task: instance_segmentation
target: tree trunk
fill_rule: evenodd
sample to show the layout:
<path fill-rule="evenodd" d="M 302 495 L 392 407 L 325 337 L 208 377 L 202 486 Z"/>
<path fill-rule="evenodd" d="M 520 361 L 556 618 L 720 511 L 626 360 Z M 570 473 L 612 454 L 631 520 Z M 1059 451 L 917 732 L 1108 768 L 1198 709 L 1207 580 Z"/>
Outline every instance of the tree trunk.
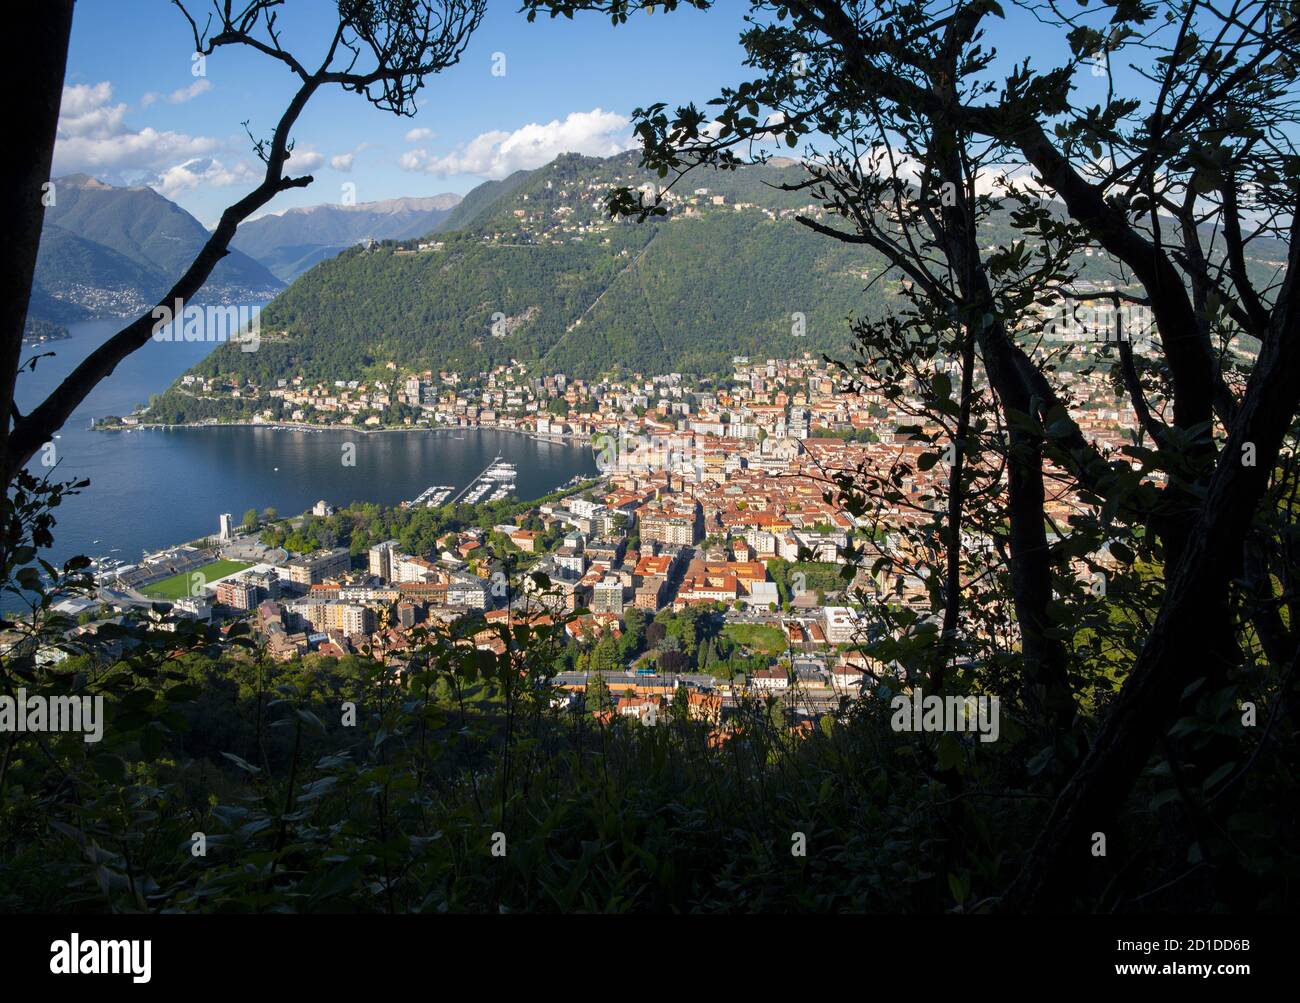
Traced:
<path fill-rule="evenodd" d="M 8 453 L 17 372 L 22 359 L 22 343 L 44 216 L 44 185 L 49 181 L 75 0 L 43 0 L 26 8 L 22 30 L 15 26 L 5 34 L 0 69 L 4 92 L 16 97 L 9 106 L 13 134 L 19 137 L 20 147 L 6 158 L 13 171 L 5 187 L 8 197 L 0 202 L 0 287 L 0 389 L 0 457 Z"/>
<path fill-rule="evenodd" d="M 1207 497 L 1169 581 L 1165 599 L 1133 669 L 1082 765 L 1058 799 L 1025 865 L 1001 902 L 1002 912 L 1032 912 L 1064 909 L 1069 903 L 1070 879 L 1087 870 L 1092 832 L 1106 832 L 1177 709 L 1184 687 L 1204 674 L 1205 624 L 1217 621 L 1222 597 L 1300 401 L 1300 246 L 1292 245 L 1287 276 L 1274 310 L 1275 321 L 1250 378 L 1246 394 L 1210 482 Z M 1255 465 L 1243 465 L 1243 446 L 1254 445 Z"/>

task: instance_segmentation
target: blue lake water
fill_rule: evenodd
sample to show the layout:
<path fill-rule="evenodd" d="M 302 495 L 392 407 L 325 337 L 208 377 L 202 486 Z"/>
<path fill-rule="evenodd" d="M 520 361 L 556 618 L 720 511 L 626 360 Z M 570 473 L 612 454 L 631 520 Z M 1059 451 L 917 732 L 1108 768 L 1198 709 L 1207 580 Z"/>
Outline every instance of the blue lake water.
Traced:
<path fill-rule="evenodd" d="M 81 405 L 55 441 L 60 479 L 90 478 L 90 486 L 58 508 L 53 559 L 60 562 L 77 553 L 136 561 L 142 552 L 216 533 L 219 513 L 232 512 L 238 522 L 247 508 L 275 507 L 282 515 L 297 514 L 322 499 L 337 507 L 357 500 L 393 504 L 414 498 L 431 484 L 465 486 L 498 455 L 518 466 L 516 498 L 539 497 L 576 475 L 596 472 L 590 448 L 540 442 L 516 433 L 487 430 L 420 430 L 376 433 L 342 430 L 284 431 L 252 427 L 222 427 L 95 432 L 88 429 L 92 418 L 127 414 L 212 351 L 211 343 L 151 342 L 123 362 Z M 120 327 L 117 321 L 90 321 L 72 326 L 70 339 L 28 352 L 55 352 L 18 377 L 18 408 L 27 411 L 92 349 Z M 355 466 L 343 465 L 343 445 L 355 442 Z"/>

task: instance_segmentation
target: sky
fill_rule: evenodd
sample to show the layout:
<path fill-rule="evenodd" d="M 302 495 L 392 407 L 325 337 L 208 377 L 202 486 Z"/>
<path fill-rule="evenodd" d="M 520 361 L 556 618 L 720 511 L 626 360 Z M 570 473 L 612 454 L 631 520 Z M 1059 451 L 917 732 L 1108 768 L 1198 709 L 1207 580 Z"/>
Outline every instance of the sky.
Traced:
<path fill-rule="evenodd" d="M 378 110 L 358 95 L 331 86 L 315 94 L 296 127 L 291 174 L 313 173 L 314 185 L 277 196 L 271 210 L 342 200 L 347 193 L 359 202 L 469 190 L 485 180 L 501 178 L 518 169 L 539 167 L 564 151 L 606 156 L 631 147 L 631 111 L 657 101 L 701 103 L 744 76 L 738 39 L 746 3 L 724 0 L 715 11 L 644 17 L 617 29 L 599 15 L 529 23 L 513 3 L 493 3 L 457 66 L 429 79 L 413 119 Z M 259 138 L 269 135 L 294 89 L 295 78 L 283 64 L 241 47 L 221 48 L 196 68 L 190 24 L 167 0 L 80 0 L 76 9 L 53 174 L 87 173 L 113 184 L 148 184 L 211 226 L 226 206 L 256 184 L 261 168 L 242 122 Z M 292 0 L 282 17 L 284 44 L 307 60 L 323 55 L 334 0 Z M 208 0 L 190 0 L 191 11 L 205 10 Z"/>
<path fill-rule="evenodd" d="M 289 174 L 313 174 L 315 184 L 278 195 L 267 211 L 327 203 L 466 192 L 484 181 L 543 165 L 565 151 L 605 157 L 632 147 L 632 110 L 657 102 L 704 105 L 720 88 L 748 78 L 739 39 L 748 5 L 744 0 L 719 0 L 710 12 L 685 8 L 668 15 L 637 15 L 618 29 L 595 14 L 528 23 L 514 0 L 493 0 L 457 66 L 429 78 L 413 117 L 399 117 L 333 85 L 315 94 L 298 122 Z M 212 227 L 226 206 L 256 185 L 262 172 L 244 122 L 256 137 L 268 137 L 294 90 L 296 79 L 281 62 L 242 46 L 223 47 L 197 65 L 190 24 L 169 0 L 80 0 L 76 6 L 53 174 L 87 173 L 111 184 L 148 184 Z M 290 0 L 280 8 L 283 43 L 309 67 L 320 61 L 333 21 L 335 0 Z M 1062 57 L 1025 12 L 1009 6 L 1007 20 L 990 23 L 991 34 L 1004 54 L 1033 55 L 1036 64 Z M 1085 73 L 1076 77 L 1084 90 L 1103 86 Z M 213 0 L 186 0 L 197 17 Z"/>

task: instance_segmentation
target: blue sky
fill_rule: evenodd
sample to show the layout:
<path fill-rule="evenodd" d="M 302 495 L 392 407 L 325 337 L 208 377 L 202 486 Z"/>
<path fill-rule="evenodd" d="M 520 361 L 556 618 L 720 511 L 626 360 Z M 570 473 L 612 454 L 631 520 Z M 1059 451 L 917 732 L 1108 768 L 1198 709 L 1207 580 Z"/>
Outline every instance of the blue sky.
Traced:
<path fill-rule="evenodd" d="M 738 37 L 745 3 L 724 1 L 717 10 L 638 18 L 636 25 L 616 29 L 599 16 L 529 22 L 510 3 L 493 4 L 458 66 L 429 80 L 414 119 L 379 111 L 357 95 L 330 88 L 315 95 L 296 129 L 298 172 L 309 170 L 318 180 L 308 189 L 286 193 L 273 202 L 274 209 L 339 200 L 345 183 L 353 183 L 357 201 L 467 191 L 487 178 L 542 164 L 567 149 L 604 155 L 629 146 L 631 111 L 654 101 L 704 100 L 743 75 Z M 87 172 L 112 183 L 151 184 L 211 226 L 224 206 L 252 186 L 259 166 L 241 122 L 260 136 L 269 134 L 294 87 L 288 69 L 264 56 L 229 46 L 208 58 L 205 77 L 192 74 L 192 36 L 185 18 L 165 0 L 81 0 L 76 9 L 55 173 Z M 332 0 L 293 0 L 283 19 L 285 46 L 306 54 L 322 54 Z M 505 75 L 492 75 L 495 53 L 505 54 Z M 205 0 L 193 0 L 191 10 L 203 9 Z"/>
<path fill-rule="evenodd" d="M 328 87 L 313 97 L 294 134 L 297 144 L 293 173 L 313 173 L 314 185 L 279 195 L 270 211 L 353 198 L 359 202 L 467 191 L 486 179 L 541 165 L 563 151 L 606 156 L 631 146 L 630 112 L 653 102 L 703 104 L 723 86 L 746 78 L 738 38 L 748 4 L 742 0 L 720 0 L 709 13 L 686 8 L 669 15 L 639 16 L 617 29 L 598 14 L 529 23 L 512 1 L 494 2 L 458 66 L 429 79 L 414 119 L 377 110 L 359 96 Z M 54 173 L 86 172 L 114 184 L 149 184 L 211 226 L 225 206 L 255 185 L 261 170 L 242 122 L 258 136 L 268 136 L 294 89 L 295 79 L 281 63 L 242 47 L 223 47 L 207 60 L 203 76 L 194 75 L 190 26 L 169 0 L 79 0 L 76 10 Z M 323 55 L 334 0 L 291 0 L 282 9 L 283 42 L 307 63 Z M 1008 21 L 989 21 L 990 36 L 1004 53 L 1033 54 L 1036 65 L 1063 56 L 1062 40 L 1010 6 Z M 1075 77 L 1085 91 L 1103 86 L 1084 73 Z M 204 11 L 212 0 L 188 0 L 192 12 Z M 491 72 L 504 54 L 504 76 Z"/>

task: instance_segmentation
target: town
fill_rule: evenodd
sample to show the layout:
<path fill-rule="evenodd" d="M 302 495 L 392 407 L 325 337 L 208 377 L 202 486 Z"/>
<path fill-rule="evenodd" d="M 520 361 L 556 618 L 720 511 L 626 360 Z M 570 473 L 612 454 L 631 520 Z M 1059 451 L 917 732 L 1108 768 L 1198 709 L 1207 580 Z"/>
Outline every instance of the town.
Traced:
<path fill-rule="evenodd" d="M 896 603 L 931 616 L 922 555 L 908 555 L 900 527 L 928 518 L 945 465 L 921 462 L 931 445 L 923 436 L 903 433 L 916 404 L 850 385 L 832 365 L 805 353 L 789 360 L 734 358 L 731 378 L 711 381 L 676 374 L 592 382 L 556 374 L 538 378 L 517 362 L 471 378 L 425 372 L 372 384 L 343 379 L 328 387 L 289 377 L 268 392 L 283 401 L 291 419 L 320 427 L 379 424 L 394 403 L 406 410 L 400 427 L 491 428 L 591 446 L 600 473 L 534 504 L 514 505 L 512 518 L 490 526 L 462 525 L 446 532 L 428 552 L 408 553 L 397 540 L 290 553 L 272 528 L 242 525 L 222 514 L 217 536 L 133 564 L 99 568 L 100 596 L 66 601 L 88 632 L 100 616 L 171 599 L 169 616 L 252 626 L 274 660 L 379 652 L 399 671 L 414 631 L 478 615 L 487 625 L 472 638 L 477 646 L 501 654 L 507 649 L 497 625 L 527 622 L 540 627 L 563 617 L 568 653 L 552 679 L 560 702 L 577 706 L 592 684 L 611 695 L 606 713 L 653 722 L 680 693 L 724 732 L 728 713 L 747 697 L 775 697 L 794 727 L 807 727 L 895 667 L 876 664 L 860 650 L 876 630 L 872 604 Z M 1081 404 L 1080 428 L 1105 452 L 1130 441 L 1113 388 L 1095 373 L 1065 374 Z M 885 469 L 905 462 L 900 497 L 870 521 L 848 514 L 835 486 L 836 474 Z M 498 459 L 468 486 L 433 485 L 403 507 L 448 511 L 503 498 L 513 492 L 514 468 Z M 854 559 L 854 547 L 893 554 L 892 570 L 871 574 L 871 560 Z M 1077 503 L 1065 495 L 1049 502 L 1048 514 L 1065 518 Z M 238 395 L 242 389 L 203 381 L 195 391 Z M 322 499 L 309 518 L 327 519 L 335 509 Z"/>

